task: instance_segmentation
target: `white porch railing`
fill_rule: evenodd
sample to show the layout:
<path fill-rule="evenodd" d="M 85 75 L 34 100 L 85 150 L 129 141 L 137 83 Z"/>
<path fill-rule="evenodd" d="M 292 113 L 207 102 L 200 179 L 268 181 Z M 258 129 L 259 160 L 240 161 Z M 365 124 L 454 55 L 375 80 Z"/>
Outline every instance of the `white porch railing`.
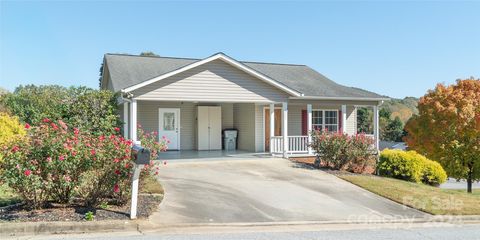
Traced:
<path fill-rule="evenodd" d="M 288 143 L 289 141 L 288 149 L 287 153 L 308 153 L 308 136 L 288 136 Z"/>
<path fill-rule="evenodd" d="M 288 136 L 288 148 L 287 153 L 292 154 L 297 153 L 308 153 L 308 136 Z M 270 146 L 272 153 L 278 154 L 282 154 L 283 152 L 283 136 L 273 136 L 275 137 L 271 137 Z"/>
<path fill-rule="evenodd" d="M 283 136 L 274 136 L 270 138 L 270 144 L 271 152 L 277 154 L 282 154 L 283 152 Z"/>

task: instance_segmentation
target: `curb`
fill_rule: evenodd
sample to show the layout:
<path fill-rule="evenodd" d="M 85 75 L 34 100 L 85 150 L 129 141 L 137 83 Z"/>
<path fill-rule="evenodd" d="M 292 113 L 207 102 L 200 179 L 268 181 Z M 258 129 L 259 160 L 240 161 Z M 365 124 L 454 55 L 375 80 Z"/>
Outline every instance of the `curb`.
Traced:
<path fill-rule="evenodd" d="M 126 220 L 112 220 L 110 221 L 102 221 L 80 222 L 26 222 L 4 223 L 0 223 L 0 238 L 7 237 L 19 237 L 17 236 L 52 234 L 90 233 L 127 231 L 138 231 L 140 225 L 142 221 L 136 220 L 132 221 Z"/>
<path fill-rule="evenodd" d="M 231 228 L 240 229 L 244 229 L 262 227 L 277 227 L 281 228 L 292 227 L 296 227 L 339 226 L 339 225 L 350 226 L 363 225 L 372 226 L 404 224 L 480 224 L 480 215 L 463 216 L 443 215 L 438 215 L 424 218 L 413 218 L 391 219 L 375 219 L 355 221 L 343 220 L 308 221 L 293 221 L 271 222 L 243 222 L 221 223 L 190 223 L 168 224 L 157 224 L 150 221 L 140 224 L 138 230 L 143 233 L 174 230 L 179 230 L 183 231 L 189 229 L 227 229 Z"/>
<path fill-rule="evenodd" d="M 103 221 L 81 222 L 18 222 L 12 223 L 4 222 L 0 223 L 0 238 L 28 236 L 36 235 L 59 234 L 103 233 L 110 232 L 148 232 L 167 231 L 171 230 L 176 231 L 183 231 L 189 228 L 196 229 L 225 229 L 232 228 L 243 229 L 259 227 L 278 227 L 282 228 L 289 227 L 295 227 L 348 225 L 352 226 L 364 224 L 368 225 L 387 224 L 416 224 L 429 223 L 474 224 L 480 223 L 480 215 L 462 216 L 441 215 L 424 218 L 413 218 L 382 220 L 378 220 L 350 221 L 346 220 L 332 221 L 298 221 L 276 222 L 213 223 L 200 223 L 166 224 L 168 225 L 156 224 L 147 220 L 117 220 Z"/>

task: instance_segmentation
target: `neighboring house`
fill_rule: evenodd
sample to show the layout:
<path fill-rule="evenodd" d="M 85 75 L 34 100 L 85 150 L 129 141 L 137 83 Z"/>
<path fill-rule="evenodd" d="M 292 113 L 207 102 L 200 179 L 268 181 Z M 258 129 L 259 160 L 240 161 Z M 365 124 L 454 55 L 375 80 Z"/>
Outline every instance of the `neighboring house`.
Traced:
<path fill-rule="evenodd" d="M 312 154 L 307 145 L 309 139 L 308 132 L 313 128 L 321 128 L 356 135 L 356 107 L 361 106 L 371 106 L 378 116 L 378 106 L 387 98 L 371 92 L 356 88 L 343 86 L 336 83 L 305 65 L 237 61 L 221 52 L 204 59 L 138 56 L 118 54 L 105 54 L 104 59 L 103 77 L 101 81 L 101 88 L 121 93 L 119 100 L 120 113 L 124 121 L 124 135 L 136 141 L 137 123 L 147 131 L 158 131 L 160 137 L 165 136 L 170 140 L 169 149 L 174 150 L 220 149 L 219 145 L 221 129 L 238 128 L 238 149 L 253 152 L 269 152 L 287 157 L 291 154 Z M 378 117 L 374 121 L 374 136 L 376 136 L 376 146 L 378 150 Z M 198 106 L 212 106 L 206 109 Z"/>
<path fill-rule="evenodd" d="M 385 149 L 396 149 L 405 151 L 407 150 L 407 146 L 405 142 L 400 142 L 384 141 L 380 141 L 379 144 L 379 150 L 381 151 Z"/>

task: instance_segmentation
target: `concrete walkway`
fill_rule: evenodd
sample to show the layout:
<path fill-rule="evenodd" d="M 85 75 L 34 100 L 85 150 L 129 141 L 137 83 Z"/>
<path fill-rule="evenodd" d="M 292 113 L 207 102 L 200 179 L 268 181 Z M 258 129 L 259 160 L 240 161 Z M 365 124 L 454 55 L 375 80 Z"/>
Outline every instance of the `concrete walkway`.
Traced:
<path fill-rule="evenodd" d="M 317 221 L 345 221 L 386 220 L 425 217 L 424 213 L 405 207 L 371 193 L 331 175 L 316 169 L 307 169 L 283 159 L 255 159 L 254 160 L 232 161 L 171 162 L 162 168 L 158 177 L 165 189 L 166 194 L 158 212 L 151 216 L 152 223 L 170 225 L 180 224 L 229 223 L 290 222 Z"/>

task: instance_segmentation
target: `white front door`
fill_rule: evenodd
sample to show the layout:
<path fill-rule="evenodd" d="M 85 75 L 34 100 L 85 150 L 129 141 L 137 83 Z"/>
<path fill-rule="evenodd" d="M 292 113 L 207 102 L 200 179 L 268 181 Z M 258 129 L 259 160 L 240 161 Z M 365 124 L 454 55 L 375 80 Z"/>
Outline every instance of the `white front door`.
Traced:
<path fill-rule="evenodd" d="M 159 108 L 159 130 L 158 134 L 160 139 L 164 137 L 169 141 L 168 146 L 168 150 L 180 150 L 180 108 Z"/>

